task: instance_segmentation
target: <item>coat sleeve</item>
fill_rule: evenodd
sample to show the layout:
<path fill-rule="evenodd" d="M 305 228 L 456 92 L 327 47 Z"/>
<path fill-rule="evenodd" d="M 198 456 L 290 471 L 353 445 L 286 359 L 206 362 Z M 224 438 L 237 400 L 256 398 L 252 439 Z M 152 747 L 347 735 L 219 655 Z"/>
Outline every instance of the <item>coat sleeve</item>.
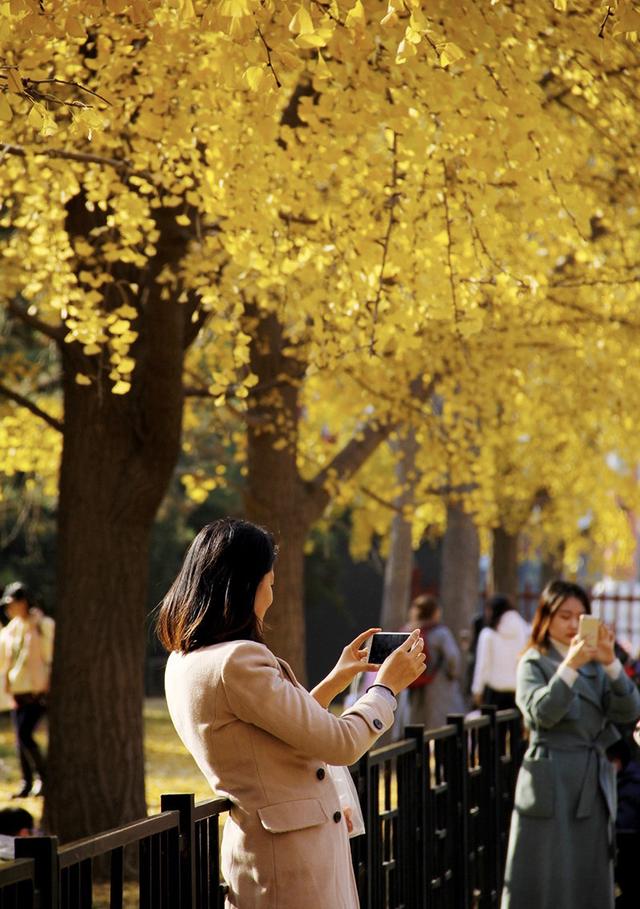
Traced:
<path fill-rule="evenodd" d="M 461 670 L 461 655 L 460 650 L 451 631 L 447 628 L 443 626 L 441 637 L 441 646 L 444 662 L 444 667 L 446 674 L 449 679 L 454 679 L 459 678 Z"/>
<path fill-rule="evenodd" d="M 283 677 L 281 668 L 272 653 L 264 645 L 244 642 L 229 655 L 222 668 L 221 677 L 229 708 L 241 720 L 259 727 L 303 753 L 334 765 L 351 764 L 360 758 L 393 722 L 393 709 L 383 696 L 374 689 L 360 698 L 354 705 L 338 717 L 326 710 L 303 688 Z"/>
<path fill-rule="evenodd" d="M 528 659 L 526 655 L 518 663 L 516 691 L 516 702 L 526 719 L 528 724 L 544 728 L 551 728 L 563 719 L 571 704 L 573 696 L 572 688 L 556 673 L 547 681 L 536 659 Z"/>
<path fill-rule="evenodd" d="M 613 681 L 607 675 L 605 680 L 604 701 L 605 714 L 612 723 L 624 725 L 633 723 L 640 715 L 640 694 L 636 686 L 624 671 Z"/>
<path fill-rule="evenodd" d="M 481 630 L 478 640 L 475 665 L 472 686 L 471 690 L 473 695 L 481 695 L 485 687 L 488 683 L 488 668 L 490 663 L 491 635 L 491 630 L 487 628 Z"/>

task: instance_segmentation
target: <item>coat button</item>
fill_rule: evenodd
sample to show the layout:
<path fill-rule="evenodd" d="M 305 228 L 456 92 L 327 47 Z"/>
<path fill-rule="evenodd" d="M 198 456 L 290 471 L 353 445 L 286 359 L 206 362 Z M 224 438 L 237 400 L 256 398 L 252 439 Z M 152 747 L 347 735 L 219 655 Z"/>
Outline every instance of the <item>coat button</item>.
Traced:
<path fill-rule="evenodd" d="M 323 768 L 319 768 L 318 770 L 317 768 L 316 775 L 318 780 L 323 780 L 325 777 L 326 773 L 324 769 Z"/>
<path fill-rule="evenodd" d="M 373 725 L 377 730 L 381 730 L 383 728 L 383 724 L 381 720 L 377 718 L 376 717 L 373 721 Z"/>
<path fill-rule="evenodd" d="M 333 816 L 333 818 L 334 822 L 339 823 L 341 819 L 342 815 L 340 811 L 336 811 Z"/>

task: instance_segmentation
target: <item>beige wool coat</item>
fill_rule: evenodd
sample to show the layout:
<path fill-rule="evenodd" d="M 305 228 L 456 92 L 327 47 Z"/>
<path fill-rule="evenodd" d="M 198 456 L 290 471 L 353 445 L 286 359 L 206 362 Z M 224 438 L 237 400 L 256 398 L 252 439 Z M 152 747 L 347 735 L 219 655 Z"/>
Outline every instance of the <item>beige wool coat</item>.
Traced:
<path fill-rule="evenodd" d="M 234 641 L 202 648 L 187 654 L 172 653 L 167 663 L 165 683 L 169 712 L 180 737 L 215 792 L 230 799 L 234 806 L 226 822 L 222 842 L 222 871 L 229 888 L 226 907 L 240 909 L 354 909 L 359 905 L 351 861 L 347 829 L 326 765 L 349 765 L 361 757 L 393 722 L 393 708 L 380 690 L 374 688 L 338 718 L 322 707 L 297 681 L 289 665 L 275 657 L 265 645 L 249 641 Z"/>

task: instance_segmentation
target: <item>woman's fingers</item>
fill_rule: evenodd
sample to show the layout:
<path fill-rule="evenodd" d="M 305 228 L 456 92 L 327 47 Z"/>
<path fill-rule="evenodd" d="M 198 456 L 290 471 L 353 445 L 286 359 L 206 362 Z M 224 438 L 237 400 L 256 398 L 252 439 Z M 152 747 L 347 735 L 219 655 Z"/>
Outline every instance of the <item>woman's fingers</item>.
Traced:
<path fill-rule="evenodd" d="M 356 637 L 352 642 L 350 646 L 355 649 L 360 649 L 362 644 L 370 637 L 375 633 L 379 632 L 382 630 L 379 626 L 375 628 L 371 628 L 363 632 Z"/>
<path fill-rule="evenodd" d="M 411 651 L 415 648 L 423 649 L 424 644 L 420 635 L 420 629 L 415 629 L 409 636 L 407 640 L 401 645 L 402 649 L 407 651 Z"/>

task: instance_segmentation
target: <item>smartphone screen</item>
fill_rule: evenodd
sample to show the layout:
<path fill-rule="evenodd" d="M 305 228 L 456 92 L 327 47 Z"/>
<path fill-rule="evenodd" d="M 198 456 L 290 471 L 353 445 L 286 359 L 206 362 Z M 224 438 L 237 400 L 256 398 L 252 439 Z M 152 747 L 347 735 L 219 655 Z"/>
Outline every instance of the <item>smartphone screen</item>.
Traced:
<path fill-rule="evenodd" d="M 398 632 L 394 633 L 390 632 L 379 632 L 372 635 L 369 657 L 369 662 L 375 664 L 380 664 L 396 649 L 408 639 L 410 633 L 404 633 Z"/>
<path fill-rule="evenodd" d="M 579 637 L 583 639 L 589 646 L 597 646 L 600 621 L 600 619 L 592 615 L 584 614 L 580 616 L 579 625 Z"/>

